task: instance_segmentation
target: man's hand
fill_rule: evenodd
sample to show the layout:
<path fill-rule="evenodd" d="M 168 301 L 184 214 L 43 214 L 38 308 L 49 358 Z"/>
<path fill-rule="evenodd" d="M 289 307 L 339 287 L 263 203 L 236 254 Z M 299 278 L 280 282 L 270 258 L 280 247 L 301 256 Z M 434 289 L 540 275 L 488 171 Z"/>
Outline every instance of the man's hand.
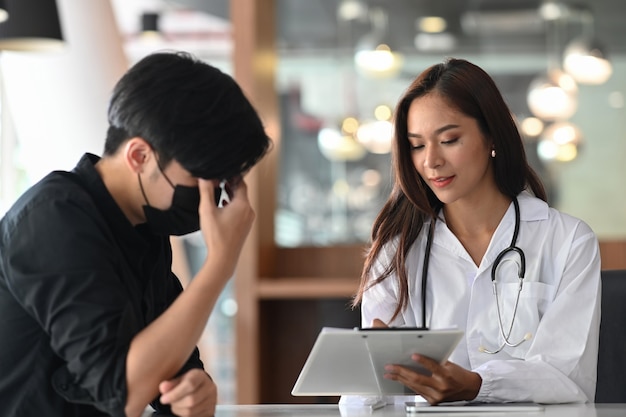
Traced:
<path fill-rule="evenodd" d="M 161 394 L 160 400 L 162 404 L 170 404 L 173 414 L 182 417 L 210 417 L 214 416 L 217 399 L 217 388 L 215 384 L 208 375 L 202 369 L 191 369 L 181 376 L 170 380 L 164 381 L 159 384 L 159 390 Z"/>
<path fill-rule="evenodd" d="M 199 211 L 201 232 L 208 250 L 209 258 L 217 259 L 227 272 L 227 279 L 232 276 L 241 250 L 255 218 L 255 213 L 247 196 L 247 185 L 243 179 L 239 181 L 232 194 L 230 203 L 225 208 L 218 208 L 215 204 L 215 184 L 214 180 L 199 179 L 200 202 Z"/>

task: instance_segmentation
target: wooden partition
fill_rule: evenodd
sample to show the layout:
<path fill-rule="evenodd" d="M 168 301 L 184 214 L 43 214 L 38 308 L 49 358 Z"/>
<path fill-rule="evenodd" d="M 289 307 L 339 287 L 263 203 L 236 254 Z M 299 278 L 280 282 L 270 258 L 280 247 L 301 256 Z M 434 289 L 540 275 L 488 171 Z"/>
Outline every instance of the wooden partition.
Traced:
<path fill-rule="evenodd" d="M 280 149 L 280 127 L 276 90 L 274 82 L 276 65 L 275 42 L 275 0 L 230 0 L 230 10 L 234 47 L 234 77 L 260 114 L 269 136 L 274 140 L 274 147 L 268 156 L 246 176 L 249 189 L 249 198 L 255 209 L 257 217 L 249 237 L 242 251 L 235 278 L 235 294 L 238 305 L 236 324 L 236 358 L 237 402 L 243 404 L 262 403 L 260 384 L 272 383 L 272 377 L 260 375 L 260 364 L 263 360 L 260 355 L 260 301 L 257 290 L 260 276 L 271 276 L 275 261 L 273 227 L 277 162 Z"/>
<path fill-rule="evenodd" d="M 626 269 L 626 240 L 612 240 L 610 241 L 600 241 L 600 248 L 602 263 L 602 269 Z"/>

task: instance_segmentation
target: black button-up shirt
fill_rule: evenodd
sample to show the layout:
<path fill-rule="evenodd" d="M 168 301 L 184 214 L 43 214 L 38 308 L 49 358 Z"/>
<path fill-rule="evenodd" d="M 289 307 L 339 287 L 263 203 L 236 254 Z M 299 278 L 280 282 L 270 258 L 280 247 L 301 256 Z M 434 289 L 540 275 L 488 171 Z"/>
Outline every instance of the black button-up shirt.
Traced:
<path fill-rule="evenodd" d="M 23 194 L 0 222 L 0 402 L 3 416 L 123 416 L 126 399 L 125 360 L 132 338 L 163 312 L 182 291 L 181 284 L 171 271 L 172 254 L 168 237 L 152 235 L 145 226 L 134 227 L 114 201 L 94 167 L 99 158 L 86 153 L 72 172 L 53 172 Z M 203 367 L 196 350 L 183 370 Z"/>

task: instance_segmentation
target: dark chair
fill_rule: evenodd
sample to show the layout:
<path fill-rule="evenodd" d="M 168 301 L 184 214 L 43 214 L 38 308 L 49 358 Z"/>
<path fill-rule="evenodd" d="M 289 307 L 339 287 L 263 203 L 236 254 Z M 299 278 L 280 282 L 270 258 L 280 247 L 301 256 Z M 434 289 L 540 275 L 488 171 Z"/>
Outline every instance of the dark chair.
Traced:
<path fill-rule="evenodd" d="M 602 270 L 601 275 L 602 286 L 601 309 L 601 323 L 600 328 L 597 383 L 595 403 L 626 403 L 626 270 Z"/>

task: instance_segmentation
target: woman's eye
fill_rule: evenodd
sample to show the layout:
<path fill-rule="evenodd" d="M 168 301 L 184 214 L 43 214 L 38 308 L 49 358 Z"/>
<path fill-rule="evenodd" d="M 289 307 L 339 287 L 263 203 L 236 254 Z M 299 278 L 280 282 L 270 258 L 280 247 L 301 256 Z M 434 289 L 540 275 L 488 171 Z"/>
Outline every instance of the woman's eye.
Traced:
<path fill-rule="evenodd" d="M 442 141 L 443 144 L 452 144 L 458 141 L 459 138 L 453 138 L 451 139 Z"/>
<path fill-rule="evenodd" d="M 424 148 L 424 145 L 420 144 L 411 144 L 411 149 L 414 150 L 419 150 Z"/>

